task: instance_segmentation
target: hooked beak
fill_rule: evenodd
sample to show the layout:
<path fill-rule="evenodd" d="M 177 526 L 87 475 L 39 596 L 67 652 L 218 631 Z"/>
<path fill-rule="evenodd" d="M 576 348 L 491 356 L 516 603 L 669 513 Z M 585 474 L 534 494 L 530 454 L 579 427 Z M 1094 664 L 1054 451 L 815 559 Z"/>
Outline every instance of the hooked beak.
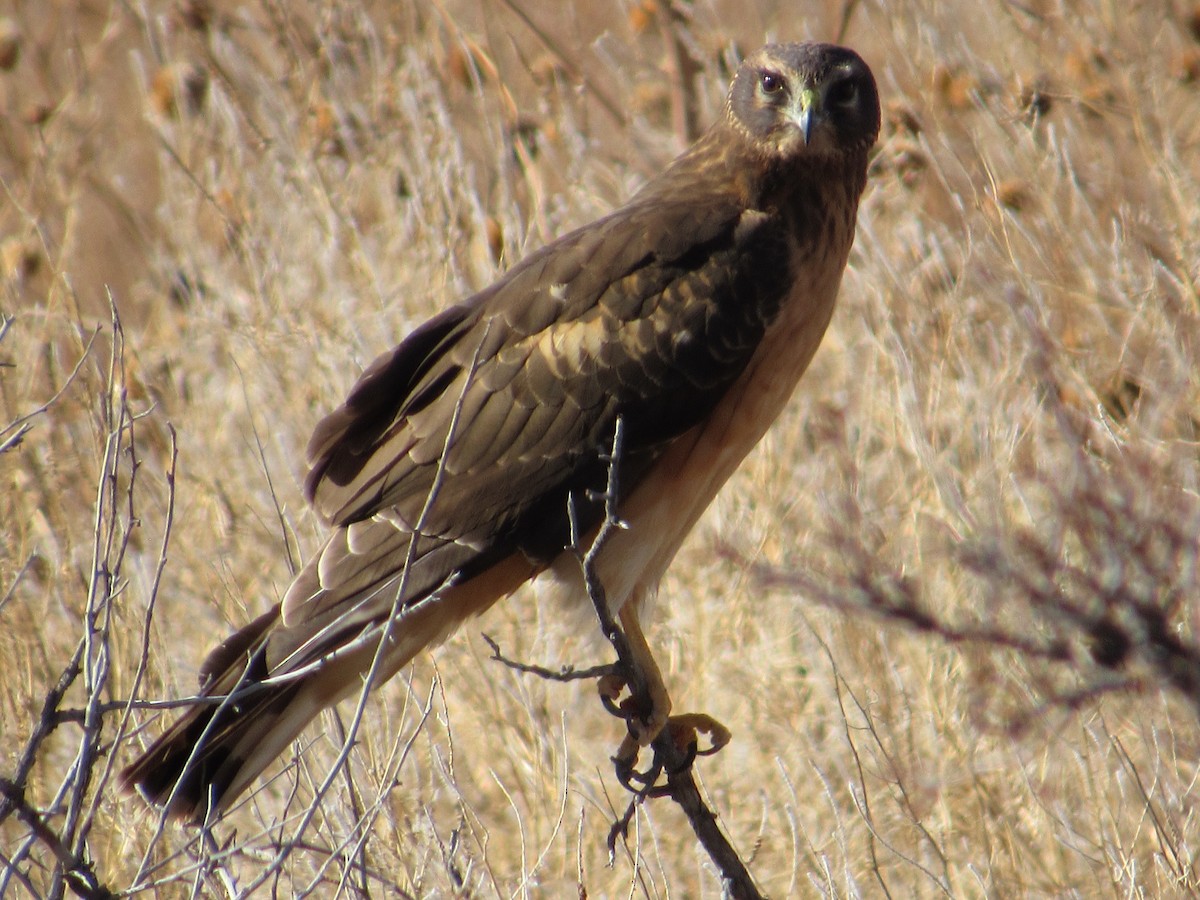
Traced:
<path fill-rule="evenodd" d="M 814 124 L 815 112 L 819 99 L 818 92 L 810 88 L 805 88 L 797 94 L 792 110 L 792 116 L 793 120 L 801 132 L 805 145 L 809 145 Z"/>

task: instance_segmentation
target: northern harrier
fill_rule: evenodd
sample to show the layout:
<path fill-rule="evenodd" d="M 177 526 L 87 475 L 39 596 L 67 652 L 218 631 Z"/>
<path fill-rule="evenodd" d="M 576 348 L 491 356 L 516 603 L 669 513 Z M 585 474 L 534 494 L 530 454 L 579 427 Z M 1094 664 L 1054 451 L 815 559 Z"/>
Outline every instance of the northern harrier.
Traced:
<path fill-rule="evenodd" d="M 656 676 L 637 615 L 704 508 L 781 411 L 826 332 L 854 234 L 856 214 L 881 116 L 872 72 L 856 53 L 829 44 L 772 44 L 745 59 L 732 82 L 722 119 L 619 210 L 556 240 L 517 264 L 494 285 L 429 320 L 367 368 L 343 405 L 318 424 L 308 448 L 307 497 L 333 528 L 327 542 L 298 575 L 280 604 L 217 646 L 200 669 L 201 690 L 211 701 L 190 709 L 123 774 L 124 782 L 184 817 L 219 811 L 240 794 L 322 709 L 360 690 L 386 629 L 380 679 L 390 677 L 420 652 L 542 572 L 588 604 L 577 558 L 569 549 L 568 499 L 585 542 L 602 522 L 608 451 L 619 418 L 624 432 L 618 513 L 627 526 L 606 543 L 594 569 L 631 642 Z M 670 703 L 660 682 L 649 714 L 629 727 L 643 745 L 666 723 Z"/>

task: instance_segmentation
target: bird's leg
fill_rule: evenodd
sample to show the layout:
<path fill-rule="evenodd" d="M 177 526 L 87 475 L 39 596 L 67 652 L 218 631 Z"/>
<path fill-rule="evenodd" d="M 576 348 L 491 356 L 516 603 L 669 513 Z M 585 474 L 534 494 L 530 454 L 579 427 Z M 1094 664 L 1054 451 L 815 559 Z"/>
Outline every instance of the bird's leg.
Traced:
<path fill-rule="evenodd" d="M 638 604 L 632 600 L 620 609 L 619 618 L 629 652 L 626 669 L 621 675 L 608 675 L 601 678 L 598 687 L 607 708 L 626 721 L 629 733 L 618 748 L 615 758 L 621 780 L 633 790 L 630 780 L 635 777 L 647 785 L 653 785 L 663 768 L 656 747 L 655 762 L 648 773 L 636 773 L 633 769 L 640 748 L 654 744 L 661 734 L 684 754 L 683 768 L 690 765 L 695 756 L 715 753 L 729 742 L 731 734 L 725 726 L 706 714 L 694 713 L 671 716 L 672 703 L 660 670 L 643 633 L 637 611 Z M 710 746 L 702 751 L 697 749 L 699 733 L 709 736 Z M 624 702 L 617 701 L 626 687 L 631 695 Z"/>
<path fill-rule="evenodd" d="M 630 701 L 620 710 L 628 725 L 630 736 L 638 747 L 648 746 L 658 735 L 668 721 L 672 703 L 660 670 L 641 628 L 635 599 L 622 606 L 618 616 L 630 653 L 628 683 L 619 676 L 608 676 L 600 681 L 600 693 L 615 703 L 623 687 L 629 687 Z"/>

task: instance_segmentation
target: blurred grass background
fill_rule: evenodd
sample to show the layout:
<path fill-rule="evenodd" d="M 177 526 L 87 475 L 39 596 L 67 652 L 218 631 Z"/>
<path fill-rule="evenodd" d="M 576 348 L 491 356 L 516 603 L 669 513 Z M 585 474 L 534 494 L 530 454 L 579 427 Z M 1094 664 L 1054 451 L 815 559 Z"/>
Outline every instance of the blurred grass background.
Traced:
<path fill-rule="evenodd" d="M 720 886 L 678 811 L 664 800 L 643 806 L 610 865 L 604 838 L 627 801 L 607 762 L 621 731 L 586 684 L 546 684 L 489 662 L 483 631 L 511 656 L 552 665 L 606 660 L 588 624 L 521 592 L 376 694 L 349 766 L 303 836 L 289 830 L 340 748 L 338 715 L 307 731 L 299 754 L 209 835 L 163 823 L 137 799 L 118 794 L 112 773 L 162 726 L 123 700 L 186 697 L 206 649 L 274 601 L 323 532 L 300 498 L 302 451 L 316 419 L 339 402 L 363 366 L 437 309 L 485 286 L 525 252 L 617 206 L 717 115 L 735 60 L 767 39 L 839 39 L 857 49 L 876 71 L 886 118 L 837 315 L 793 405 L 704 518 L 665 581 L 651 634 L 679 709 L 704 709 L 734 730 L 734 744 L 699 767 L 704 789 L 765 892 L 773 896 L 1184 896 L 1197 892 L 1200 652 L 1197 648 L 1200 151 L 1200 6 L 1190 3 L 700 0 L 592 0 L 561 6 L 525 0 L 306 3 L 9 1 L 0 6 L 0 770 L 0 893 L 54 894 L 86 882 L 165 896 L 258 892 L 406 896 L 719 896 Z"/>

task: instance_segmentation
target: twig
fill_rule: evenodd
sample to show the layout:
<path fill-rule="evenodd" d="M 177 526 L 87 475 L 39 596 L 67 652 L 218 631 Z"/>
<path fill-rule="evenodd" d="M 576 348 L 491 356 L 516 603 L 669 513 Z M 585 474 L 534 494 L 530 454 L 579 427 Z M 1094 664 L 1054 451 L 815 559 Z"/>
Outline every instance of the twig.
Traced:
<path fill-rule="evenodd" d="M 612 664 L 600 665 L 580 669 L 568 664 L 556 670 L 534 664 L 523 663 L 507 657 L 503 654 L 497 642 L 485 632 L 482 637 L 492 651 L 491 659 L 521 673 L 531 674 L 546 680 L 565 682 L 598 678 L 608 675 L 619 674 L 617 666 Z"/>
<path fill-rule="evenodd" d="M 678 0 L 670 0 L 660 8 L 667 45 L 667 52 L 671 60 L 671 89 L 672 127 L 677 139 L 686 147 L 701 135 L 698 81 L 702 67 L 693 38 L 688 27 L 692 17 L 689 5 Z"/>
<path fill-rule="evenodd" d="M 836 43 L 844 43 L 850 26 L 851 20 L 858 5 L 859 0 L 844 0 L 839 21 L 839 25 L 834 39 Z"/>
<path fill-rule="evenodd" d="M 614 760 L 618 780 L 635 795 L 623 815 L 614 822 L 607 837 L 610 856 L 614 853 L 617 839 L 626 835 L 638 804 L 655 797 L 668 797 L 679 805 L 700 842 L 721 875 L 726 895 L 739 900 L 762 898 L 749 871 L 721 829 L 717 817 L 701 795 L 691 771 L 696 757 L 713 751 L 698 751 L 694 743 L 682 747 L 674 730 L 668 724 L 651 743 L 653 757 L 649 769 L 639 773 L 621 753 Z M 588 547 L 584 550 L 573 496 L 568 498 L 570 548 L 580 563 L 585 586 L 603 633 L 618 655 L 615 664 L 579 669 L 569 666 L 556 670 L 507 659 L 491 636 L 483 635 L 493 654 L 492 658 L 517 671 L 556 681 L 569 681 L 615 674 L 621 677 L 633 700 L 630 709 L 646 709 L 650 705 L 647 674 L 639 668 L 626 636 L 614 618 L 596 566 L 600 553 L 615 534 L 628 527 L 617 514 L 620 494 L 619 466 L 625 438 L 624 419 L 616 418 L 611 451 L 606 458 L 608 469 L 604 494 L 588 499 L 604 499 L 604 518 Z M 620 716 L 632 715 L 612 705 L 609 710 Z"/>
<path fill-rule="evenodd" d="M 717 817 L 702 797 L 693 776 L 692 767 L 697 754 L 695 746 L 681 747 L 669 726 L 662 730 L 652 743 L 653 758 L 649 771 L 640 773 L 632 771 L 631 765 L 619 759 L 615 760 L 618 779 L 636 794 L 624 815 L 614 823 L 609 836 L 610 853 L 614 851 L 616 838 L 625 834 L 637 805 L 649 798 L 668 797 L 680 806 L 699 841 L 720 873 L 726 894 L 738 900 L 762 897 L 747 868 L 721 829 Z M 617 531 L 628 527 L 618 516 L 619 487 L 619 468 L 625 432 L 623 421 L 619 416 L 615 424 L 611 454 L 608 458 L 608 476 L 604 496 L 604 519 L 595 537 L 585 552 L 581 548 L 574 503 L 568 505 L 572 546 L 580 562 L 586 588 L 605 636 L 613 646 L 618 658 L 615 667 L 635 699 L 634 707 L 649 705 L 646 693 L 647 676 L 638 666 L 625 635 L 612 616 L 596 565 L 601 550 Z M 641 788 L 633 788 L 630 779 L 643 783 Z M 540 674 L 537 667 L 528 667 L 528 671 Z M 665 776 L 665 784 L 657 783 Z"/>
<path fill-rule="evenodd" d="M 573 78 L 594 96 L 601 106 L 615 121 L 618 125 L 624 125 L 627 119 L 621 107 L 596 80 L 589 78 L 579 65 L 574 62 L 578 55 L 559 45 L 549 33 L 537 23 L 521 5 L 513 0 L 499 0 L 519 18 L 538 40 L 558 61 Z"/>
<path fill-rule="evenodd" d="M 108 709 L 102 698 L 107 692 L 115 599 L 124 591 L 123 567 L 132 529 L 139 523 L 134 503 L 140 464 L 133 436 L 137 419 L 127 405 L 123 334 L 115 303 L 110 299 L 112 318 L 112 344 L 100 402 L 102 422 L 107 431 L 96 487 L 91 565 L 82 620 L 84 632 L 55 685 L 45 694 L 40 714 L 23 749 L 12 777 L 0 779 L 0 822 L 14 814 L 28 829 L 23 842 L 0 872 L 0 895 L 14 878 L 26 880 L 20 868 L 37 846 L 47 849 L 55 861 L 46 890 L 47 896 L 60 897 L 68 889 L 80 897 L 97 898 L 114 896 L 100 881 L 89 859 L 88 842 L 100 795 L 111 773 L 111 759 L 105 762 L 105 742 L 101 739 Z M 75 720 L 80 724 L 77 753 L 53 796 L 43 805 L 57 821 L 53 828 L 41 810 L 29 802 L 26 792 L 29 778 L 50 735 L 62 724 Z M 92 335 L 73 371 L 49 401 L 17 422 L 25 423 L 48 410 L 77 378 L 96 340 L 98 332 Z M 65 695 L 82 678 L 86 701 L 77 718 L 59 709 Z M 23 430 L 9 426 L 19 436 Z"/>
<path fill-rule="evenodd" d="M 117 896 L 101 884 L 90 862 L 70 850 L 36 810 L 29 805 L 22 788 L 7 778 L 0 778 L 0 790 L 6 809 L 16 813 L 18 819 L 25 823 L 34 837 L 51 851 L 61 867 L 66 884 L 77 896 L 94 900 L 104 900 Z"/>
<path fill-rule="evenodd" d="M 17 445 L 22 437 L 30 430 L 30 422 L 49 411 L 73 384 L 91 355 L 92 349 L 101 331 L 97 328 L 89 337 L 71 372 L 50 398 L 31 411 L 14 419 L 0 429 L 0 449 L 7 450 Z M 11 318 L 4 320 L 4 332 L 7 332 Z M 4 334 L 0 333 L 0 339 Z"/>
<path fill-rule="evenodd" d="M 63 720 L 57 714 L 58 706 L 66 692 L 80 672 L 80 661 L 83 651 L 82 640 L 77 646 L 72 658 L 64 668 L 56 685 L 47 692 L 33 732 L 28 739 L 16 768 L 14 778 L 4 782 L 15 786 L 18 794 L 23 794 L 25 783 L 36 761 L 38 751 L 45 740 Z M 16 809 L 6 789 L 0 800 L 0 824 Z"/>
<path fill-rule="evenodd" d="M 112 340 L 106 376 L 108 388 L 101 403 L 102 413 L 108 430 L 97 487 L 93 525 L 93 555 L 84 614 L 84 652 L 81 659 L 83 685 L 87 699 L 78 750 L 71 771 L 71 781 L 61 833 L 64 841 L 69 840 L 76 856 L 84 857 L 99 798 L 99 790 L 111 775 L 112 759 L 104 760 L 101 740 L 106 717 L 99 707 L 108 690 L 111 659 L 111 633 L 116 598 L 124 591 L 124 564 L 134 529 L 139 523 L 136 499 L 142 462 L 138 452 L 135 427 L 138 418 L 129 407 L 126 370 L 124 333 L 115 299 L 109 294 Z M 126 484 L 121 485 L 123 468 Z"/>

